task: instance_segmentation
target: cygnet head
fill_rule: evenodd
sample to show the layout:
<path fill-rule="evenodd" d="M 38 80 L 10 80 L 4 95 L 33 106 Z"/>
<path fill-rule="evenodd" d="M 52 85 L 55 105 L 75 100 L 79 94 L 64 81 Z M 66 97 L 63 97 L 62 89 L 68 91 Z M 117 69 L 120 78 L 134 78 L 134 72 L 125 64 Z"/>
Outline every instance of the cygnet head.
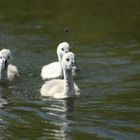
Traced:
<path fill-rule="evenodd" d="M 11 51 L 8 49 L 2 49 L 0 52 L 0 65 L 1 69 L 7 69 L 9 62 L 10 64 L 11 56 Z"/>
<path fill-rule="evenodd" d="M 65 42 L 63 42 L 59 44 L 57 48 L 57 54 L 60 60 L 61 58 L 62 60 L 63 55 L 68 52 L 69 52 L 69 47 L 70 47 L 69 43 Z"/>
<path fill-rule="evenodd" d="M 69 70 L 76 69 L 76 57 L 74 53 L 70 52 L 69 52 L 65 54 L 64 55 L 62 59 L 62 66 L 64 70 Z"/>
<path fill-rule="evenodd" d="M 0 57 L 3 58 L 3 59 L 8 61 L 8 64 L 12 58 L 11 53 L 12 52 L 8 49 L 2 49 L 0 52 Z"/>

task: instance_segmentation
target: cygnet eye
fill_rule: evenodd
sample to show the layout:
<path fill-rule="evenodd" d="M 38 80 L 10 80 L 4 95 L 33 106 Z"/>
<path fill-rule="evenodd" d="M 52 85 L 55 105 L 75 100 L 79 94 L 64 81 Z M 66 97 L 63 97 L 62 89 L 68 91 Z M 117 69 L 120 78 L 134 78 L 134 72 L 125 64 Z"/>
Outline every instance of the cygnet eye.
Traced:
<path fill-rule="evenodd" d="M 8 56 L 7 59 L 10 59 L 10 56 Z"/>
<path fill-rule="evenodd" d="M 66 61 L 69 61 L 69 58 L 67 58 Z"/>
<path fill-rule="evenodd" d="M 61 48 L 62 51 L 64 51 L 64 48 Z"/>

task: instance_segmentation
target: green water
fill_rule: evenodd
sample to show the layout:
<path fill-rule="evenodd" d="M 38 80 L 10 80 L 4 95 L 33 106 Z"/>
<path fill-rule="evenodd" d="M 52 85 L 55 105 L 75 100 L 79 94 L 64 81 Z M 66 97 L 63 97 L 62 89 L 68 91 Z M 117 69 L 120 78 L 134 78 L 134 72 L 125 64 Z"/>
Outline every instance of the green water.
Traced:
<path fill-rule="evenodd" d="M 13 64 L 18 67 L 20 74 L 20 78 L 12 82 L 6 86 L 1 85 L 0 90 L 0 140 L 76 140 L 102 140 L 106 139 L 121 140 L 140 140 L 140 31 L 140 0 L 128 0 L 124 1 L 120 0 L 115 1 L 111 0 L 83 0 L 77 1 L 71 0 L 56 0 L 52 1 L 38 0 L 0 0 L 0 49 L 5 48 L 11 49 L 13 56 Z M 56 53 L 56 46 L 63 41 L 67 41 L 72 45 L 71 49 L 77 56 L 77 62 L 80 72 L 75 81 L 81 90 L 80 98 L 68 100 L 41 99 L 39 90 L 43 82 L 40 76 L 41 67 L 45 64 L 57 60 Z"/>

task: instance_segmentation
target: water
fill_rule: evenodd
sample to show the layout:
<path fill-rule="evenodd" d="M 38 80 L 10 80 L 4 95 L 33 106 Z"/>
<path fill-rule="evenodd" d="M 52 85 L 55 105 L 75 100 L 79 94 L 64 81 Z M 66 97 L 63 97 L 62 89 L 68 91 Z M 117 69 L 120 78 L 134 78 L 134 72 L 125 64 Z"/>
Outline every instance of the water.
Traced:
<path fill-rule="evenodd" d="M 13 56 L 13 63 L 19 68 L 20 74 L 20 78 L 6 85 L 0 85 L 0 140 L 26 140 L 24 139 L 36 140 L 56 139 L 75 140 L 95 139 L 136 140 L 140 138 L 140 77 L 140 34 L 139 30 L 140 16 L 139 7 L 140 3 L 138 0 L 132 1 L 131 0 L 123 2 L 119 0 L 115 2 L 110 0 L 107 2 L 103 0 L 102 1 L 90 0 L 77 2 L 73 1 L 48 1 L 42 0 L 38 1 L 14 0 L 0 1 L 0 48 L 7 48 L 11 49 Z M 80 69 L 79 75 L 75 80 L 81 91 L 80 98 L 67 100 L 41 99 L 39 90 L 43 82 L 40 76 L 41 67 L 45 64 L 56 60 L 56 47 L 60 41 L 68 41 L 72 46 L 71 50 L 75 52 L 77 56 L 77 63 Z"/>

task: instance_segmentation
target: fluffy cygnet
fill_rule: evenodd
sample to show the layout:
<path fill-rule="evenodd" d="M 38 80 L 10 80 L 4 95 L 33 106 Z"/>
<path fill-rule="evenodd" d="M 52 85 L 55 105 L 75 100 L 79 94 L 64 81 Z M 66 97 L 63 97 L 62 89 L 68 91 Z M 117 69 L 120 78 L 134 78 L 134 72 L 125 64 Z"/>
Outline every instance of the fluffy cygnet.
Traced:
<path fill-rule="evenodd" d="M 41 76 L 43 80 L 57 78 L 62 78 L 63 76 L 63 72 L 61 64 L 62 58 L 65 53 L 69 52 L 69 46 L 70 46 L 67 42 L 63 42 L 59 44 L 57 48 L 57 52 L 58 60 L 59 61 L 53 62 L 42 67 L 41 74 Z"/>
<path fill-rule="evenodd" d="M 53 79 L 49 81 L 47 81 L 43 84 L 41 89 L 40 91 L 42 96 L 46 97 L 51 96 L 55 98 L 60 99 L 72 97 L 75 97 L 79 95 L 80 94 L 78 86 L 74 83 L 73 79 L 72 72 L 73 67 L 77 66 L 75 64 L 75 55 L 71 52 L 69 52 L 65 54 L 64 55 L 62 59 L 62 66 L 64 75 L 64 79 Z"/>
<path fill-rule="evenodd" d="M 10 63 L 12 57 L 11 55 L 11 51 L 8 49 L 2 49 L 0 52 L 0 81 L 13 81 L 11 80 L 15 79 L 16 76 L 20 76 L 19 75 L 17 67 L 11 64 Z"/>

